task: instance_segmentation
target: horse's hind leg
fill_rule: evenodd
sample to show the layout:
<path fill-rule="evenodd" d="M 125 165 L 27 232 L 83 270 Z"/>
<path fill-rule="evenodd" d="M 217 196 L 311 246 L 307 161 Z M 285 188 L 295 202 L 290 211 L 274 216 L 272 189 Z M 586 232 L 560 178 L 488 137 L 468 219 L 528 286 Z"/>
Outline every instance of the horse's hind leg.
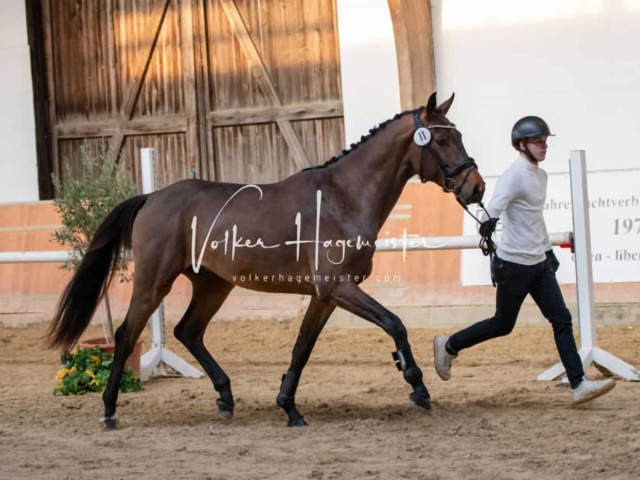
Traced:
<path fill-rule="evenodd" d="M 423 380 L 423 375 L 414 358 L 408 339 L 407 329 L 398 317 L 388 310 L 367 294 L 357 285 L 353 283 L 341 283 L 332 294 L 331 303 L 338 306 L 379 326 L 389 335 L 393 338 L 397 351 L 393 353 L 393 357 L 397 362 L 398 369 L 402 371 L 405 381 L 411 385 L 413 390 L 409 397 L 415 405 L 428 411 L 431 407 L 430 396 Z"/>
<path fill-rule="evenodd" d="M 101 420 L 105 428 L 111 429 L 117 427 L 116 406 L 121 381 L 126 361 L 133 351 L 135 344 L 153 312 L 157 309 L 164 297 L 170 292 L 172 284 L 180 273 L 180 269 L 158 262 L 154 256 L 146 256 L 146 258 L 136 262 L 133 292 L 128 312 L 124 321 L 115 333 L 115 351 L 110 376 L 103 397 L 105 408 L 105 413 Z"/>
<path fill-rule="evenodd" d="M 288 426 L 304 426 L 308 424 L 295 406 L 295 395 L 302 372 L 309 358 L 318 337 L 330 316 L 334 312 L 335 306 L 321 301 L 312 296 L 311 302 L 303 320 L 300 330 L 292 355 L 292 360 L 289 368 L 283 379 L 277 401 L 278 406 L 286 412 L 289 418 Z"/>
<path fill-rule="evenodd" d="M 191 273 L 187 274 L 193 285 L 192 299 L 185 314 L 174 330 L 174 334 L 178 340 L 182 342 L 203 368 L 213 383 L 215 389 L 220 395 L 217 404 L 218 410 L 224 417 L 229 418 L 233 417 L 234 403 L 230 380 L 205 347 L 203 337 L 211 319 L 219 309 L 230 293 L 234 286 L 217 275 L 208 271 L 201 270 L 198 274 Z"/>

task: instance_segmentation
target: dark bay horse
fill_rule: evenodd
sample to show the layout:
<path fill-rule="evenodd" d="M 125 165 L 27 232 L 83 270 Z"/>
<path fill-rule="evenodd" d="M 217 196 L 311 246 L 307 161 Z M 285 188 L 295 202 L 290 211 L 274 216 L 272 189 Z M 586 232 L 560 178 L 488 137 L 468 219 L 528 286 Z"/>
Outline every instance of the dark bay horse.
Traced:
<path fill-rule="evenodd" d="M 348 151 L 320 166 L 301 171 L 277 183 L 265 185 L 242 185 L 194 180 L 180 181 L 152 194 L 133 197 L 114 209 L 96 232 L 78 269 L 63 293 L 50 330 L 50 344 L 69 350 L 84 332 L 113 277 L 114 267 L 122 250 L 132 248 L 135 265 L 133 293 L 126 319 L 116 331 L 116 347 L 112 371 L 103 396 L 105 412 L 101 420 L 107 428 L 117 427 L 116 404 L 124 363 L 151 315 L 170 290 L 178 275 L 188 276 L 194 288 L 190 305 L 173 332 L 206 371 L 220 397 L 216 403 L 221 414 L 232 417 L 234 404 L 230 380 L 206 348 L 202 338 L 209 323 L 235 286 L 268 292 L 292 293 L 312 296 L 293 350 L 290 367 L 283 377 L 276 404 L 287 413 L 289 426 L 307 425 L 295 405 L 295 395 L 301 375 L 319 335 L 336 306 L 380 326 L 395 342 L 394 360 L 412 389 L 411 402 L 424 409 L 430 409 L 430 397 L 422 379 L 422 373 L 412 354 L 406 329 L 400 319 L 363 291 L 359 285 L 371 272 L 376 237 L 409 179 L 418 174 L 423 182 L 433 181 L 454 194 L 462 206 L 481 201 L 485 185 L 474 161 L 467 155 L 458 130 L 445 118 L 454 97 L 437 106 L 435 92 L 425 107 L 399 114 L 377 127 Z"/>

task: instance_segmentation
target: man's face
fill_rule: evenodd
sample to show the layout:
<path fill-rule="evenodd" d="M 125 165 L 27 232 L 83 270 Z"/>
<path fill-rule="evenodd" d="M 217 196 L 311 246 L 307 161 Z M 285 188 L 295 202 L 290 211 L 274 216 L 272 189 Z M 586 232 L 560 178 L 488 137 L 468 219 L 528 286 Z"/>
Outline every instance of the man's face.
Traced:
<path fill-rule="evenodd" d="M 540 162 L 544 161 L 546 157 L 547 148 L 547 136 L 539 136 L 537 137 L 533 137 L 527 140 L 527 144 L 526 144 L 529 148 L 529 150 L 535 159 Z M 524 141 L 521 141 L 521 147 L 523 150 L 525 146 Z"/>

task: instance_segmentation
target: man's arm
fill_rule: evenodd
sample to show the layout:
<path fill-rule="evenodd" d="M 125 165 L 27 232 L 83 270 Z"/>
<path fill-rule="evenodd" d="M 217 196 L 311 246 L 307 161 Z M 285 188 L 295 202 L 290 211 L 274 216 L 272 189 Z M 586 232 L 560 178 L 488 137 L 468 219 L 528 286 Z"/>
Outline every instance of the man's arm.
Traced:
<path fill-rule="evenodd" d="M 543 240 L 543 244 L 546 258 L 546 262 L 550 265 L 551 268 L 554 273 L 558 270 L 560 264 L 553 250 L 550 240 L 544 217 L 542 223 L 544 236 Z M 545 179 L 548 177 L 545 171 Z M 545 191 L 546 189 L 546 183 L 545 185 Z"/>
<path fill-rule="evenodd" d="M 558 269 L 560 265 L 559 261 L 555 255 L 550 240 L 547 230 L 546 226 L 546 222 L 543 221 L 544 234 L 544 238 L 543 242 L 546 259 L 552 270 L 555 273 Z"/>
<path fill-rule="evenodd" d="M 543 221 L 544 235 L 543 246 L 544 244 L 544 251 L 547 252 L 552 249 L 552 245 L 551 244 L 549 235 L 547 231 L 546 222 Z"/>
<path fill-rule="evenodd" d="M 512 181 L 504 175 L 498 179 L 493 196 L 487 208 L 489 216 L 484 211 L 480 220 L 484 222 L 490 218 L 498 218 L 516 196 L 517 188 L 517 182 Z"/>
<path fill-rule="evenodd" d="M 517 191 L 517 184 L 505 174 L 498 179 L 493 196 L 487 208 L 487 212 L 483 212 L 481 219 L 481 223 L 479 227 L 479 234 L 485 238 L 489 238 L 494 232 L 500 215 L 514 198 Z"/>

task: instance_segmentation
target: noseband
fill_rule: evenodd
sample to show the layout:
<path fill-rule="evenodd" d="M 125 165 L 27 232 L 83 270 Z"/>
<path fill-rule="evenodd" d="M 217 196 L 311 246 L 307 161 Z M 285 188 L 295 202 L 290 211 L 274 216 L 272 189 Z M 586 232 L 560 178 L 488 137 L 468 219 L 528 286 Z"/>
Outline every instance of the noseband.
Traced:
<path fill-rule="evenodd" d="M 426 184 L 427 180 L 424 174 L 425 152 L 428 150 L 435 162 L 440 173 L 443 178 L 443 189 L 448 193 L 453 192 L 457 198 L 471 173 L 477 166 L 474 159 L 470 157 L 465 160 L 452 171 L 448 173 L 441 158 L 430 146 L 430 141 L 431 137 L 430 130 L 438 128 L 443 129 L 456 129 L 455 125 L 430 125 L 425 127 L 420 118 L 420 113 L 423 109 L 417 109 L 413 115 L 416 130 L 414 138 L 417 144 L 421 146 L 420 174 L 421 182 Z M 459 187 L 454 177 L 466 170 L 466 173 Z"/>

